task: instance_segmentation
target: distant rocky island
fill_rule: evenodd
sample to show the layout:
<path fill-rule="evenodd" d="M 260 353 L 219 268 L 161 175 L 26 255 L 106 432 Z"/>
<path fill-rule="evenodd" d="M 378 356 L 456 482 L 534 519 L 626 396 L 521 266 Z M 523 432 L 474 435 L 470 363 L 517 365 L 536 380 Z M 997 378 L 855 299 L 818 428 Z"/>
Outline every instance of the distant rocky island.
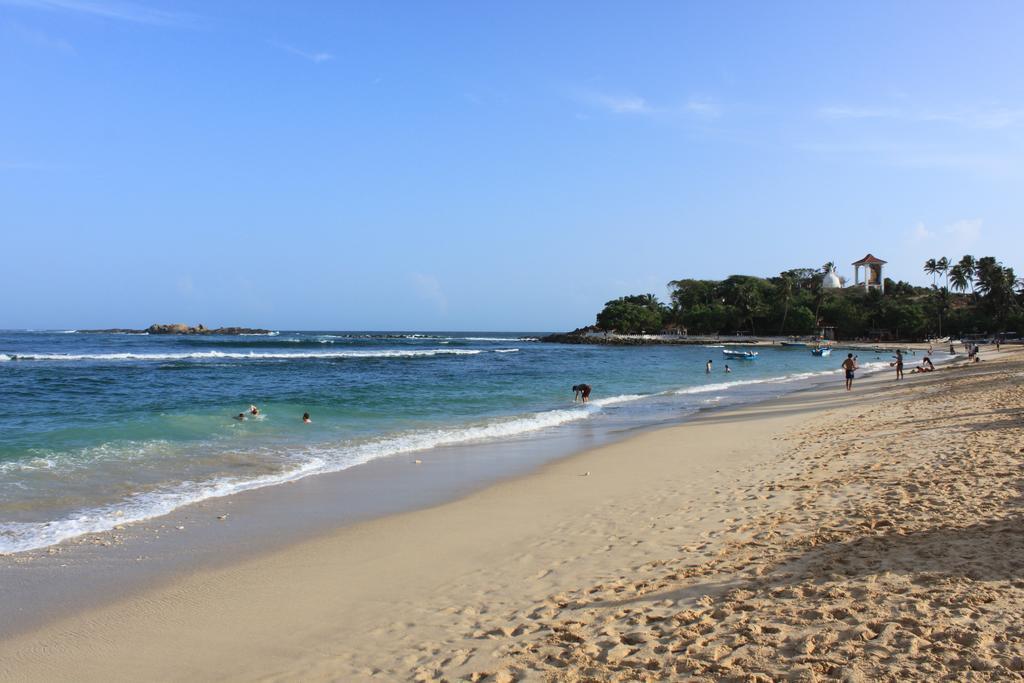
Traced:
<path fill-rule="evenodd" d="M 232 327 L 208 328 L 201 324 L 192 326 L 182 323 L 174 324 L 154 324 L 144 329 L 117 328 L 89 330 L 78 330 L 84 333 L 111 333 L 134 334 L 167 335 L 233 335 L 256 334 L 271 334 L 270 330 L 256 328 Z"/>

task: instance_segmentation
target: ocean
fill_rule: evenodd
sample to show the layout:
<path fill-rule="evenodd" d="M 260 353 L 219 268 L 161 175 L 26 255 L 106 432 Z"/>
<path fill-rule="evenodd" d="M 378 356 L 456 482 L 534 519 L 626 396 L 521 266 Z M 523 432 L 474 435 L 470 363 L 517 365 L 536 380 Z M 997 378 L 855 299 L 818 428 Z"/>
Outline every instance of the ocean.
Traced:
<path fill-rule="evenodd" d="M 805 349 L 761 348 L 757 361 L 729 360 L 718 346 L 649 346 L 627 347 L 545 344 L 536 333 L 401 333 L 282 331 L 264 335 L 220 337 L 82 333 L 71 331 L 0 331 L 0 554 L 45 547 L 73 537 L 163 515 L 191 503 L 328 472 L 339 472 L 382 457 L 426 458 L 431 449 L 462 444 L 524 442 L 585 427 L 605 433 L 680 420 L 701 409 L 768 398 L 823 381 L 838 381 L 842 355 L 816 358 Z M 594 387 L 590 404 L 573 403 L 572 385 L 586 382 Z M 860 351 L 862 366 L 885 367 L 889 357 Z M 255 404 L 262 414 L 240 422 L 232 418 Z M 713 373 L 705 373 L 706 360 L 713 359 Z"/>

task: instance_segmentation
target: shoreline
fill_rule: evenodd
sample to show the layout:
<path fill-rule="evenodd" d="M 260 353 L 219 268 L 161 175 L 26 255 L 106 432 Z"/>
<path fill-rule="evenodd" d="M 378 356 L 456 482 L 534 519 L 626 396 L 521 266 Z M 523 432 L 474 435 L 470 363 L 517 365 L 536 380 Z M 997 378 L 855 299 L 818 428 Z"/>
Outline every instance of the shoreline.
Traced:
<path fill-rule="evenodd" d="M 445 504 L 508 480 L 532 474 L 548 464 L 641 434 L 686 423 L 704 413 L 769 402 L 788 396 L 831 383 L 827 377 L 801 379 L 810 385 L 765 384 L 774 394 L 768 397 L 736 396 L 734 402 L 714 403 L 665 419 L 617 422 L 615 426 L 587 421 L 562 426 L 556 431 L 522 435 L 511 439 L 435 447 L 420 453 L 392 455 L 351 467 L 190 503 L 163 515 L 73 537 L 50 546 L 0 556 L 0 570 L 11 593 L 0 612 L 0 633 L 0 639 L 25 633 L 72 612 L 95 608 L 125 595 L 153 589 L 186 572 L 215 568 L 272 552 L 359 523 Z"/>
<path fill-rule="evenodd" d="M 389 586 L 415 604 L 426 581 L 451 582 L 453 568 L 439 560 L 448 557 L 461 572 L 503 575 L 488 554 L 508 554 L 510 547 L 543 548 L 548 560 L 565 555 L 552 533 L 539 540 L 522 518 L 557 528 L 575 518 L 597 515 L 608 501 L 627 506 L 635 495 L 647 496 L 681 474 L 670 445 L 681 435 L 699 436 L 705 452 L 684 454 L 688 473 L 698 471 L 707 477 L 676 481 L 697 502 L 715 503 L 704 485 L 716 482 L 720 488 L 748 474 L 752 465 L 778 454 L 776 446 L 764 441 L 766 434 L 777 435 L 808 417 L 854 404 L 876 403 L 893 385 L 884 372 L 860 382 L 852 396 L 830 387 L 805 389 L 768 401 L 705 412 L 680 425 L 649 430 L 615 443 L 547 463 L 532 473 L 504 480 L 440 505 L 362 522 L 247 557 L 193 573 L 185 570 L 170 581 L 122 601 L 87 610 L 0 643 L 0 654 L 30 677 L 47 671 L 47 676 L 76 671 L 87 678 L 111 673 L 93 660 L 98 653 L 105 659 L 116 651 L 121 664 L 128 660 L 160 677 L 160 667 L 172 663 L 171 651 L 150 660 L 124 654 L 125 645 L 92 632 L 97 625 L 113 634 L 125 617 L 133 620 L 142 639 L 171 637 L 160 630 L 177 619 L 218 628 L 218 617 L 195 605 L 215 603 L 227 614 L 244 613 L 246 599 L 233 588 L 235 581 L 263 587 L 269 583 L 287 595 L 296 590 L 280 572 L 282 567 L 300 567 L 312 588 L 300 590 L 299 605 L 288 612 L 302 623 L 303 613 L 320 609 L 309 593 L 333 593 L 339 573 L 351 582 L 329 601 L 370 621 L 381 616 L 401 617 L 404 612 L 400 599 L 383 608 L 381 591 Z M 32 661 L 30 643 L 70 634 L 70 641 L 59 652 L 91 660 L 84 670 Z M 534 602 L 543 600 L 553 581 L 542 580 L 558 572 L 553 570 L 531 582 L 527 576 L 504 580 Z M 334 624 L 331 637 L 366 638 L 351 624 Z M 256 618 L 251 636 L 258 640 L 278 632 L 276 628 Z M 214 661 L 201 657 L 191 664 L 194 673 L 211 674 Z M 944 370 L 919 379 L 922 386 L 943 380 L 949 372 Z M 375 610 L 364 604 L 362 590 L 378 593 Z M 764 452 L 753 452 L 743 441 L 757 434 Z M 477 522 L 496 517 L 501 527 L 492 533 Z M 715 522 L 706 518 L 680 533 L 711 527 Z M 590 568 L 594 574 L 608 573 L 608 564 Z M 176 606 L 174 596 L 187 596 L 187 606 Z M 89 634 L 78 630 L 81 623 L 90 623 Z M 302 653 L 310 646 L 292 642 Z M 397 630 L 415 632 L 418 627 L 407 626 Z M 622 464 L 622 455 L 630 457 L 630 466 Z M 390 656 L 378 650 L 375 655 L 385 660 Z M 317 560 L 311 568 L 301 558 Z M 13 674 L 5 665 L 0 675 Z M 456 527 L 465 537 L 450 533 Z M 615 475 L 605 480 L 605 470 Z M 549 506 L 538 512 L 538 503 Z M 292 669 L 291 677 L 303 678 Z"/>

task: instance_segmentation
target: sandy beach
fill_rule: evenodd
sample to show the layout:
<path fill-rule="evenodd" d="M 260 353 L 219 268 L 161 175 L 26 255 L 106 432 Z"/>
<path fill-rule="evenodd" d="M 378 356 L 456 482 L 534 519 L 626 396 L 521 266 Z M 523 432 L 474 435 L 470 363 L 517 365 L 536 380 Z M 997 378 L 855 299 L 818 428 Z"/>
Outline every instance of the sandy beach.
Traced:
<path fill-rule="evenodd" d="M 840 383 L 741 408 L 710 411 L 680 425 L 649 432 L 566 459 L 438 507 L 368 521 L 224 567 L 179 575 L 167 583 L 107 605 L 74 614 L 0 643 L 0 679 L 13 681 L 212 680 L 634 681 L 639 680 L 1018 680 L 1024 678 L 1024 532 L 1020 516 L 1024 413 L 1024 353 L 983 349 L 981 364 L 958 365 L 895 382 L 889 372 L 858 382 L 853 393 L 843 392 Z"/>

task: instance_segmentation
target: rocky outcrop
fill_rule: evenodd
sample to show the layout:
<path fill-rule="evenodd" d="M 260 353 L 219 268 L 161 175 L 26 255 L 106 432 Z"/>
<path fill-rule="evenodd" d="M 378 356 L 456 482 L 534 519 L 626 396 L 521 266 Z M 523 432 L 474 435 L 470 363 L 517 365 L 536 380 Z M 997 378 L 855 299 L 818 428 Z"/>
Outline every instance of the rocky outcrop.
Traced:
<path fill-rule="evenodd" d="M 223 327 L 212 329 L 206 327 L 202 324 L 193 327 L 183 323 L 176 323 L 172 324 L 154 324 L 145 329 L 118 328 L 94 330 L 81 330 L 81 332 L 94 333 L 150 334 L 155 335 L 231 335 L 254 334 L 270 334 L 270 330 L 257 328 L 235 327 Z"/>

